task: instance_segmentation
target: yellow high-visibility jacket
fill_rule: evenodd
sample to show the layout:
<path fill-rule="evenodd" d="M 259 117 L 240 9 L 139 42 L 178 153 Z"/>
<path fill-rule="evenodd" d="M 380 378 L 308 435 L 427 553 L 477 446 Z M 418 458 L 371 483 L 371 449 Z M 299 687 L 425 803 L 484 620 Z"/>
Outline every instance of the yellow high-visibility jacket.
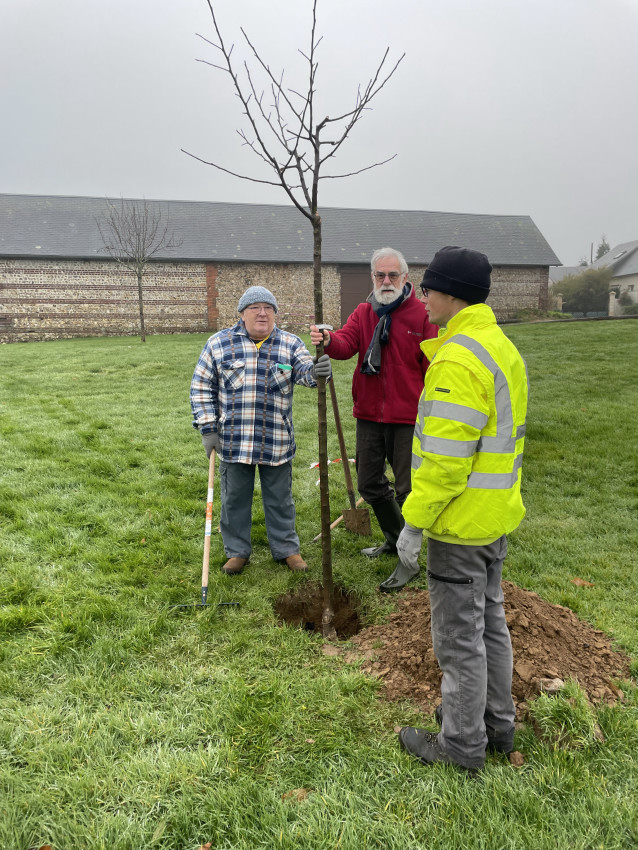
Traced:
<path fill-rule="evenodd" d="M 497 325 L 493 311 L 485 304 L 469 305 L 454 316 L 436 339 L 422 342 L 421 347 L 430 363 L 419 405 L 413 443 L 412 468 L 412 490 L 403 507 L 403 516 L 410 525 L 425 529 L 428 536 L 441 541 L 470 545 L 484 545 L 517 528 L 525 513 L 520 490 L 528 390 L 526 366 L 517 349 Z"/>

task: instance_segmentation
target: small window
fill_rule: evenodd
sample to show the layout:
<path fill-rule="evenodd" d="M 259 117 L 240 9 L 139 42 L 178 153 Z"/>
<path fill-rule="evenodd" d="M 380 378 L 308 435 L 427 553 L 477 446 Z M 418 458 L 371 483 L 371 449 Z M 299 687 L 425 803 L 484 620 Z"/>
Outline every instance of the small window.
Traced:
<path fill-rule="evenodd" d="M 629 285 L 628 286 L 628 292 L 633 292 L 634 290 L 634 286 L 635 285 L 631 284 Z"/>
<path fill-rule="evenodd" d="M 623 250 L 620 252 L 611 259 L 617 259 L 621 257 L 626 253 L 627 253 L 626 250 Z"/>

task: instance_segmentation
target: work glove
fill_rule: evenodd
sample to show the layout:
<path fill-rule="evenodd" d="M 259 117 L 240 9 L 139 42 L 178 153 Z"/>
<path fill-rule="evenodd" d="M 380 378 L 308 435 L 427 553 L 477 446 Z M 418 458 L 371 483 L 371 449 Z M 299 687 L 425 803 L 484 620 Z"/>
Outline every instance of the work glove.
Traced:
<path fill-rule="evenodd" d="M 208 458 L 210 458 L 213 449 L 217 453 L 219 453 L 220 447 L 220 441 L 218 432 L 201 433 L 202 442 Z"/>
<path fill-rule="evenodd" d="M 401 561 L 405 566 L 418 571 L 419 567 L 418 560 L 422 545 L 423 529 L 414 527 L 405 522 L 396 544 L 397 552 Z"/>
<path fill-rule="evenodd" d="M 328 379 L 331 375 L 332 372 L 330 358 L 328 354 L 324 354 L 317 358 L 313 358 L 312 374 L 314 379 L 321 378 Z"/>

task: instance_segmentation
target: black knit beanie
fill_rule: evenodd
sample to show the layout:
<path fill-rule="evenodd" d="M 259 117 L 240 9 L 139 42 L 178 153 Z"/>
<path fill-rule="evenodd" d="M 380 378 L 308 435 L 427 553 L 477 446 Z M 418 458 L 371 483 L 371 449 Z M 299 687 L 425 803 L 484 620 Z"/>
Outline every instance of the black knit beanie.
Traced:
<path fill-rule="evenodd" d="M 448 245 L 437 252 L 425 272 L 421 285 L 423 287 L 446 293 L 472 304 L 485 302 L 490 290 L 491 281 L 490 276 L 492 268 L 486 255 L 475 250 Z"/>

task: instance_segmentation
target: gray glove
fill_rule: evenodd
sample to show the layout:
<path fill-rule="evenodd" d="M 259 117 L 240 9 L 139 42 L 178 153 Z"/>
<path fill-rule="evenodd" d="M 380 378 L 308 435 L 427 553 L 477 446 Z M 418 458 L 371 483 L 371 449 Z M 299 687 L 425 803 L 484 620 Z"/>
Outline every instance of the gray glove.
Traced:
<path fill-rule="evenodd" d="M 419 570 L 418 559 L 422 545 L 423 529 L 414 527 L 406 523 L 400 533 L 396 546 L 399 557 L 402 563 L 409 568 Z"/>
<path fill-rule="evenodd" d="M 210 458 L 213 449 L 217 453 L 219 453 L 220 447 L 220 443 L 219 434 L 216 432 L 201 433 L 202 442 L 208 458 Z"/>
<path fill-rule="evenodd" d="M 321 378 L 327 379 L 330 377 L 332 372 L 330 358 L 328 354 L 324 354 L 318 358 L 313 358 L 313 363 L 312 374 L 314 379 Z"/>

